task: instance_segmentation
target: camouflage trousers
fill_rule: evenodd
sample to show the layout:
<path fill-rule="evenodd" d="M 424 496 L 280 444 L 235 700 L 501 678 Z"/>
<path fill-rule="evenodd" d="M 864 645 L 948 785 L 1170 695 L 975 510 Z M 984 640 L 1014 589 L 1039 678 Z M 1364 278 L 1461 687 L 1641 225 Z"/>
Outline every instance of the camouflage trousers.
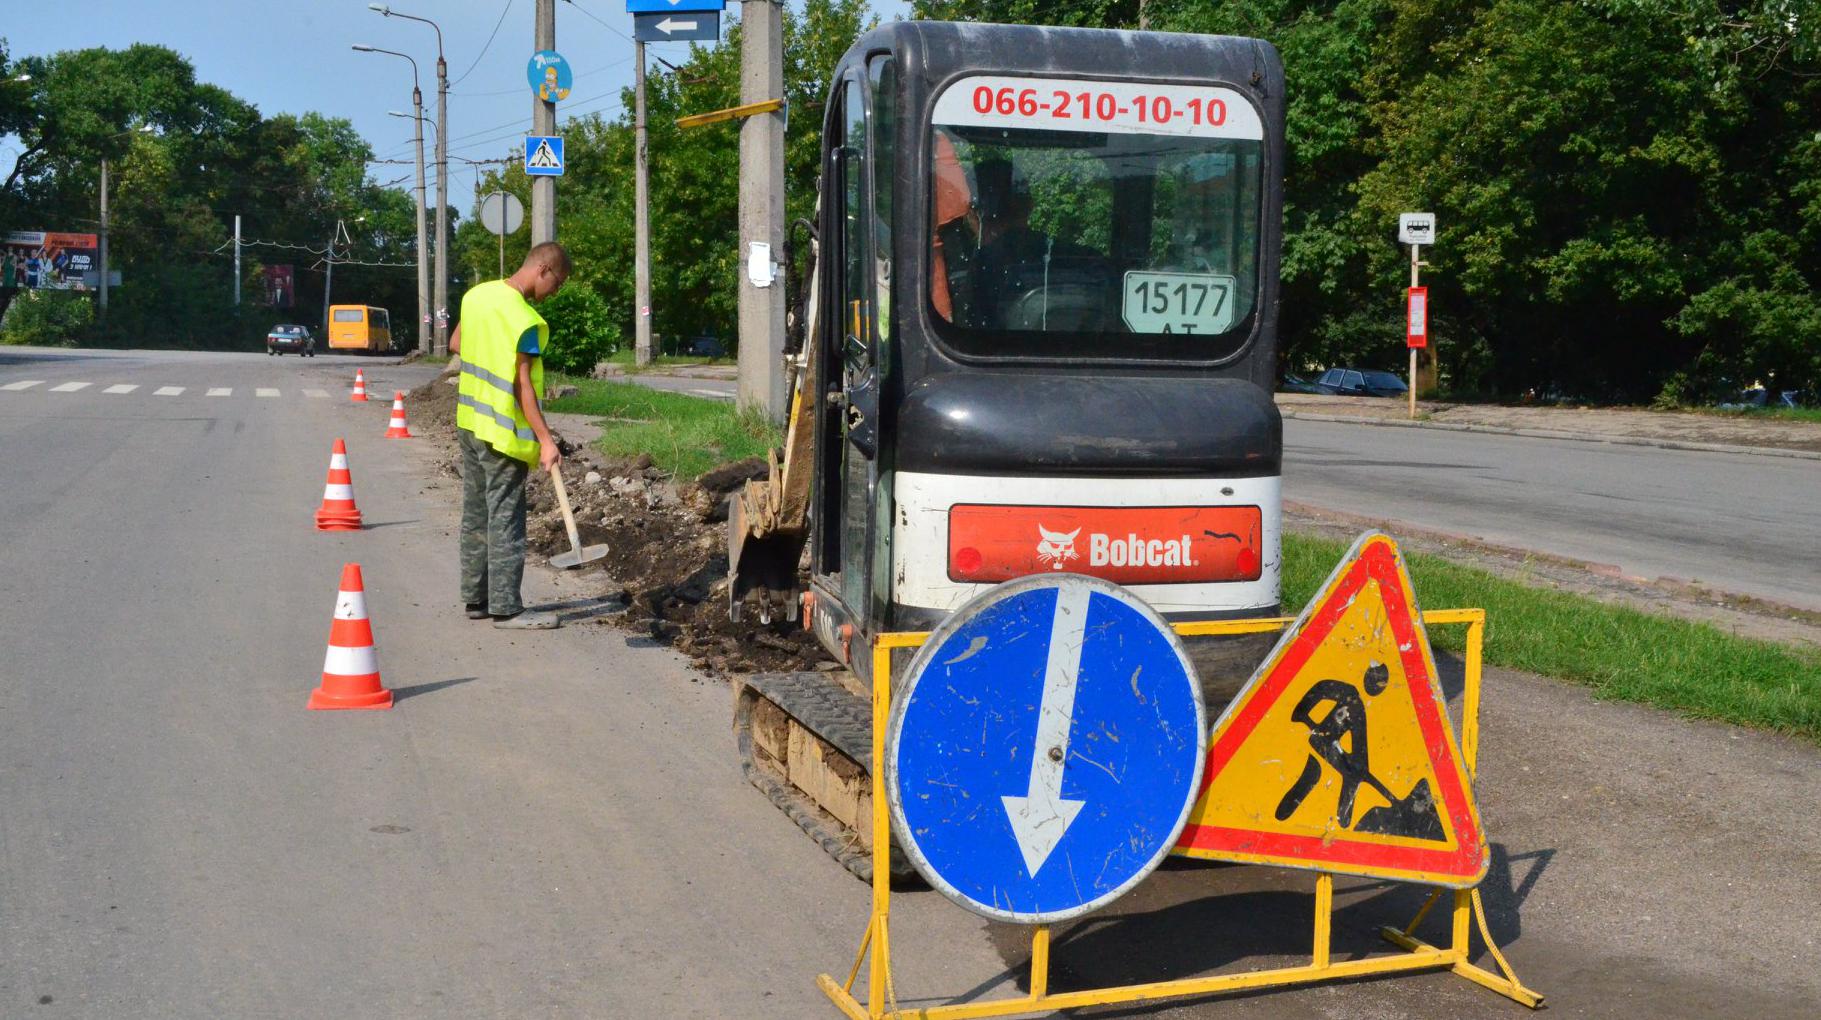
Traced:
<path fill-rule="evenodd" d="M 503 455 L 465 429 L 457 429 L 462 453 L 463 511 L 460 532 L 461 588 L 463 603 L 484 606 L 492 616 L 508 616 L 522 611 L 521 589 L 526 547 L 526 485 L 529 467 L 525 462 Z"/>

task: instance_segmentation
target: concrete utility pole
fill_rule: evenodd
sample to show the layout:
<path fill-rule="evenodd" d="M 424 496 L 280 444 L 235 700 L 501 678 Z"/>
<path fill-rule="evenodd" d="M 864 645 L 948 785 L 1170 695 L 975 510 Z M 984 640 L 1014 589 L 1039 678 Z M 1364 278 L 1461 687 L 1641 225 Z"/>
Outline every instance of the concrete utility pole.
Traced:
<path fill-rule="evenodd" d="M 334 249 L 338 234 L 341 228 L 341 221 L 338 219 L 330 234 L 325 254 L 325 285 L 323 301 L 323 337 L 326 346 L 330 322 L 330 312 L 333 268 L 334 262 Z"/>
<path fill-rule="evenodd" d="M 234 218 L 233 297 L 234 305 L 238 308 L 241 303 L 241 276 L 242 272 L 241 247 L 241 214 L 236 214 Z"/>
<path fill-rule="evenodd" d="M 427 195 L 425 157 L 423 141 L 424 112 L 420 90 L 414 86 L 413 100 L 414 110 L 416 166 L 415 177 L 417 256 L 418 322 L 419 350 L 426 354 L 435 354 L 427 245 L 426 203 Z"/>
<path fill-rule="evenodd" d="M 784 288 L 776 284 L 774 267 L 783 250 L 785 223 L 785 110 L 749 117 L 741 127 L 739 197 L 741 283 L 739 289 L 738 406 L 761 408 L 773 421 L 782 421 L 786 404 L 783 357 L 786 305 Z M 742 36 L 741 103 L 748 104 L 784 97 L 781 12 L 777 0 L 742 0 Z"/>
<path fill-rule="evenodd" d="M 109 285 L 108 236 L 109 219 L 108 204 L 108 161 L 104 157 L 101 162 L 100 187 L 100 216 L 99 239 L 99 285 L 97 315 L 100 322 L 105 324 L 108 306 Z"/>
<path fill-rule="evenodd" d="M 636 42 L 635 50 L 635 363 L 640 366 L 649 365 L 653 361 L 651 324 L 650 255 L 648 195 L 646 93 L 646 63 L 645 42 Z"/>
<path fill-rule="evenodd" d="M 534 176 L 531 180 L 531 242 L 533 246 L 556 239 L 555 178 L 548 176 Z M 555 0 L 536 0 L 534 47 L 536 51 L 555 50 Z M 556 133 L 556 104 L 537 98 L 534 92 L 533 103 L 533 135 L 552 135 Z"/>
<path fill-rule="evenodd" d="M 448 348 L 449 316 L 447 307 L 449 271 L 447 254 L 448 244 L 448 183 L 446 109 L 448 89 L 447 66 L 443 55 L 440 31 L 438 26 L 438 54 L 437 67 L 438 81 L 436 158 L 437 162 L 436 256 L 434 353 L 447 354 Z"/>

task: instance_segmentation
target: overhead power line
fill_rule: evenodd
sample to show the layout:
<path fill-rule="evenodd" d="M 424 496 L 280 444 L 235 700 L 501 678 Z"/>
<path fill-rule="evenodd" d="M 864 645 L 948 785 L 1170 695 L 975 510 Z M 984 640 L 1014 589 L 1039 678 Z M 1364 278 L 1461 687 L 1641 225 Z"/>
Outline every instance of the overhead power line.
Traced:
<path fill-rule="evenodd" d="M 458 84 L 473 72 L 488 51 L 506 17 L 513 5 L 514 0 L 506 0 L 499 18 L 482 49 L 468 69 L 459 77 L 453 81 L 451 85 Z"/>

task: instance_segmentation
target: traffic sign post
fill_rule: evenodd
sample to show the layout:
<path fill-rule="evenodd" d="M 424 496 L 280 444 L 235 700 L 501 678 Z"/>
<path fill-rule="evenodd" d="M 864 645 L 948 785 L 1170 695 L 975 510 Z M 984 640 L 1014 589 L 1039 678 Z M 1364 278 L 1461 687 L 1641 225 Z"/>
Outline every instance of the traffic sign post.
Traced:
<path fill-rule="evenodd" d="M 526 136 L 524 150 L 524 172 L 529 176 L 561 176 L 564 172 L 564 149 L 562 136 L 534 136 Z"/>
<path fill-rule="evenodd" d="M 1407 343 L 1409 350 L 1409 386 L 1408 390 L 1409 416 L 1413 421 L 1417 417 L 1416 402 L 1418 386 L 1418 350 L 1428 347 L 1428 313 L 1426 288 L 1419 287 L 1420 267 L 1427 264 L 1419 259 L 1421 246 L 1433 244 L 1436 232 L 1435 214 L 1428 212 L 1412 212 L 1399 215 L 1399 242 L 1410 246 L 1411 270 L 1407 309 L 1409 320 Z M 1421 317 L 1421 332 L 1417 332 L 1419 310 Z"/>
<path fill-rule="evenodd" d="M 717 12 L 724 10 L 726 0 L 626 0 L 626 12 L 634 14 L 661 13 Z"/>
<path fill-rule="evenodd" d="M 479 218 L 484 227 L 499 237 L 499 274 L 504 279 L 504 236 L 520 229 L 524 220 L 524 206 L 516 196 L 509 192 L 495 191 L 485 195 L 478 210 Z"/>
<path fill-rule="evenodd" d="M 1035 924 L 1072 918 L 1106 905 L 1144 878 L 1172 849 L 1200 785 L 1204 714 L 1197 680 L 1186 653 L 1166 621 L 1127 591 L 1105 580 L 1065 574 L 1022 578 L 997 586 L 958 610 L 932 636 L 910 667 L 889 721 L 885 767 L 887 797 L 906 855 L 934 888 L 970 911 L 999 920 Z"/>
<path fill-rule="evenodd" d="M 698 11 L 694 12 L 651 14 L 634 14 L 634 41 L 641 42 L 713 41 L 719 38 L 719 11 Z"/>

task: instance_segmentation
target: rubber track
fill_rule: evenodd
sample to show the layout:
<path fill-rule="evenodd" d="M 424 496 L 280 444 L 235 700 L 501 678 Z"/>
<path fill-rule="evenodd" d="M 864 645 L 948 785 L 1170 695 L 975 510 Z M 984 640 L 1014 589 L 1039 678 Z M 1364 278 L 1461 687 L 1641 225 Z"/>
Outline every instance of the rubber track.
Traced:
<path fill-rule="evenodd" d="M 870 706 L 821 672 L 755 674 L 744 678 L 734 722 L 741 766 L 748 779 L 841 865 L 863 881 L 872 881 L 872 852 L 862 845 L 858 834 L 816 804 L 810 797 L 755 760 L 751 738 L 750 699 L 755 696 L 767 699 L 872 774 Z M 894 883 L 911 878 L 916 873 L 895 842 L 890 851 L 891 873 Z"/>

